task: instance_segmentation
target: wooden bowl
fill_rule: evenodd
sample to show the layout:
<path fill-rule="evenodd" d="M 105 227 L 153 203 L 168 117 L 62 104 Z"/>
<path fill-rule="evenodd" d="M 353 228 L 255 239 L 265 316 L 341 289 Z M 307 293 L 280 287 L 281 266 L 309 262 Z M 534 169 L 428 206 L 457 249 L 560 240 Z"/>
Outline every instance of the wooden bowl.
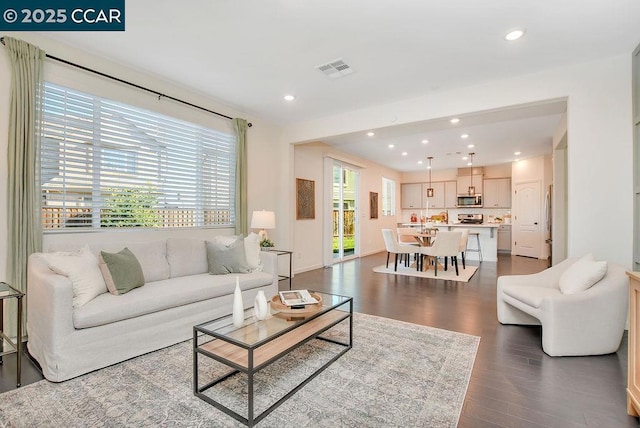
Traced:
<path fill-rule="evenodd" d="M 270 300 L 272 308 L 284 314 L 307 314 L 312 313 L 318 310 L 322 307 L 322 297 L 319 293 L 310 292 L 311 296 L 319 302 L 316 304 L 309 304 L 304 306 L 306 307 L 299 309 L 295 309 L 288 306 L 282 303 L 279 295 L 274 295 Z"/>

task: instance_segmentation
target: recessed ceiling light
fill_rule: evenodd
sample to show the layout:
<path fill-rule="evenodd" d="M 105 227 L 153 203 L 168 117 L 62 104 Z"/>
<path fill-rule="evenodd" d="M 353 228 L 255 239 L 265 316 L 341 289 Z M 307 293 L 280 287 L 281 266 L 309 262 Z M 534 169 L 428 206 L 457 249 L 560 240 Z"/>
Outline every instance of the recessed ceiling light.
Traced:
<path fill-rule="evenodd" d="M 417 162 L 419 165 L 423 164 L 423 162 L 424 161 L 420 160 Z"/>
<path fill-rule="evenodd" d="M 293 95 L 288 94 L 284 96 L 284 100 L 288 101 L 292 101 L 295 100 L 295 96 Z"/>
<path fill-rule="evenodd" d="M 470 144 L 466 147 L 470 148 L 474 148 L 476 146 L 474 144 Z"/>
<path fill-rule="evenodd" d="M 427 166 L 427 169 L 431 169 L 432 167 L 431 166 Z"/>
<path fill-rule="evenodd" d="M 368 132 L 367 135 L 368 136 L 370 137 L 375 136 L 375 133 L 373 132 Z"/>
<path fill-rule="evenodd" d="M 463 139 L 467 139 L 469 136 L 469 134 L 465 134 L 467 133 L 461 135 L 462 140 Z"/>
<path fill-rule="evenodd" d="M 515 29 L 510 31 L 504 36 L 505 40 L 510 41 L 514 41 L 519 39 L 523 37 L 525 33 L 525 29 Z"/>
<path fill-rule="evenodd" d="M 522 154 L 520 153 L 522 152 L 518 151 L 513 153 L 515 154 L 513 155 L 518 156 Z"/>
<path fill-rule="evenodd" d="M 458 118 L 452 118 L 450 121 L 450 123 L 455 124 L 459 123 L 460 119 Z"/>
<path fill-rule="evenodd" d="M 423 141 L 422 139 L 422 144 L 428 144 L 429 142 L 429 140 L 425 139 Z"/>
<path fill-rule="evenodd" d="M 468 161 L 467 166 L 472 166 L 472 164 L 473 163 L 469 162 Z"/>
<path fill-rule="evenodd" d="M 462 157 L 462 160 L 467 160 L 468 158 L 469 157 L 466 156 Z"/>
<path fill-rule="evenodd" d="M 402 156 L 406 156 L 409 154 L 406 152 L 402 152 Z"/>
<path fill-rule="evenodd" d="M 389 143 L 388 148 L 393 148 L 396 146 L 394 144 L 390 144 Z"/>

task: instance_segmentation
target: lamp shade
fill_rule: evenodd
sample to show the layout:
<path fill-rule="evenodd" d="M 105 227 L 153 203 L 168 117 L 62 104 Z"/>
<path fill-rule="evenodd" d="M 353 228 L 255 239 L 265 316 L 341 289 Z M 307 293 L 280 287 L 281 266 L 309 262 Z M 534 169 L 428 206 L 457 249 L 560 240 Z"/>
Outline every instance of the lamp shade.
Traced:
<path fill-rule="evenodd" d="M 263 210 L 261 211 L 255 211 L 252 213 L 251 228 L 260 229 L 275 229 L 275 213 L 272 211 L 267 211 Z"/>

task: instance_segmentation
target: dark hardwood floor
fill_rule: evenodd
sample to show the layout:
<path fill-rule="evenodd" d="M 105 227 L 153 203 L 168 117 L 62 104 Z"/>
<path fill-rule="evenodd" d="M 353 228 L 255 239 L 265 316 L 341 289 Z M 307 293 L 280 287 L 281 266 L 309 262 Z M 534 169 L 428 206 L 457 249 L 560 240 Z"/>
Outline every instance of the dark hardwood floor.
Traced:
<path fill-rule="evenodd" d="M 296 275 L 294 279 L 294 288 L 306 288 L 354 296 L 354 311 L 480 336 L 481 341 L 458 427 L 637 427 L 638 419 L 626 415 L 627 349 L 626 334 L 620 349 L 615 354 L 589 357 L 549 357 L 541 349 L 541 327 L 505 326 L 499 324 L 496 317 L 496 280 L 499 275 L 535 273 L 546 268 L 546 261 L 500 254 L 498 263 L 483 262 L 468 284 L 374 273 L 372 268 L 385 262 L 386 252 L 335 265 L 331 268 L 315 270 Z"/>
<path fill-rule="evenodd" d="M 545 268 L 547 262 L 523 257 L 500 256 L 498 263 L 483 262 L 469 283 L 464 283 L 373 273 L 372 268 L 385 262 L 386 252 L 296 275 L 293 281 L 294 288 L 305 288 L 354 296 L 354 311 L 480 336 L 481 341 L 458 427 L 637 427 L 638 419 L 626 415 L 627 342 L 626 335 L 618 352 L 610 356 L 549 358 L 541 349 L 541 327 L 501 326 L 496 319 L 495 286 L 498 275 L 534 273 Z M 15 388 L 15 354 L 4 356 L 5 363 L 0 366 L 0 393 Z M 23 364 L 23 385 L 43 379 L 36 366 L 24 355 Z M 288 281 L 281 281 L 280 288 L 288 288 Z"/>

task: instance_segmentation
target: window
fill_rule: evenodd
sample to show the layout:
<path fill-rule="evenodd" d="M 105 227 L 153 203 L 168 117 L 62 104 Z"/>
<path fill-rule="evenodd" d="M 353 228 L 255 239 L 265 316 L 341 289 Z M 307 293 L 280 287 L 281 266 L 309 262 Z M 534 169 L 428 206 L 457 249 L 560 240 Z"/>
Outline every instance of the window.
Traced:
<path fill-rule="evenodd" d="M 131 227 L 178 227 L 233 226 L 235 222 L 235 186 L 236 136 L 60 86 L 46 82 L 44 94 L 40 175 L 43 206 L 43 229 Z"/>
<path fill-rule="evenodd" d="M 382 215 L 391 216 L 395 215 L 395 208 L 396 204 L 395 199 L 395 193 L 396 185 L 395 181 L 384 177 L 382 179 Z"/>

